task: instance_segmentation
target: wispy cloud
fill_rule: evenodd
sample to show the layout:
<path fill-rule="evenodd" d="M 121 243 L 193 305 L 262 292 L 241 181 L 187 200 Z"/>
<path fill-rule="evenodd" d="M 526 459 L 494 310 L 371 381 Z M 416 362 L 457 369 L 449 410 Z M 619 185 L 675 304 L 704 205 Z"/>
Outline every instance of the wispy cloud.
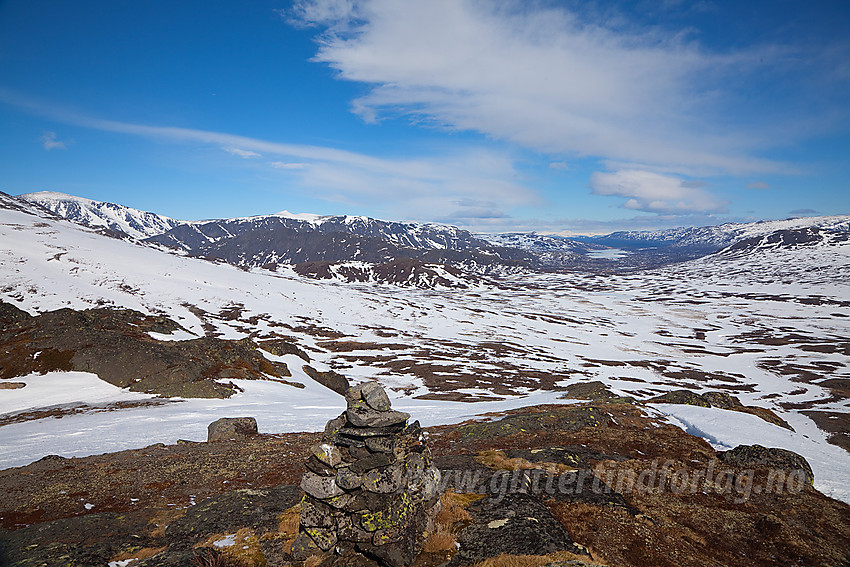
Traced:
<path fill-rule="evenodd" d="M 770 189 L 770 184 L 766 182 L 762 181 L 758 181 L 756 182 L 751 182 L 746 185 L 746 189 L 765 190 Z"/>
<path fill-rule="evenodd" d="M 724 113 L 733 102 L 725 95 L 750 74 L 780 67 L 788 55 L 784 48 L 770 45 L 721 53 L 710 52 L 681 34 L 621 25 L 617 30 L 603 20 L 594 21 L 553 3 L 494 2 L 478 0 L 430 0 L 426 2 L 399 2 L 395 0 L 301 0 L 290 13 L 300 24 L 321 29 L 315 59 L 337 70 L 341 79 L 372 85 L 369 92 L 353 102 L 353 110 L 369 122 L 397 114 L 414 116 L 417 121 L 455 129 L 473 130 L 537 150 L 572 156 L 591 156 L 624 164 L 695 175 L 742 174 L 789 171 L 789 165 L 761 158 L 759 152 L 779 140 L 751 124 L 738 126 Z"/>
<path fill-rule="evenodd" d="M 640 170 L 623 170 L 612 173 L 595 172 L 591 175 L 590 184 L 594 194 L 601 195 L 619 196 L 626 198 L 622 206 L 628 209 L 665 214 L 718 213 L 726 212 L 726 203 L 703 189 L 703 182 L 686 180 L 671 176 Z"/>
<path fill-rule="evenodd" d="M 514 207 L 540 205 L 542 200 L 536 191 L 514 180 L 520 178 L 511 154 L 477 147 L 453 148 L 449 153 L 405 158 L 380 157 L 328 147 L 277 142 L 213 131 L 166 126 L 156 126 L 101 119 L 0 91 L 0 100 L 63 123 L 103 131 L 119 133 L 173 143 L 199 144 L 217 147 L 239 157 L 251 159 L 252 167 L 266 167 L 269 173 L 289 177 L 287 185 L 308 190 L 319 199 L 375 209 L 392 219 L 425 220 L 451 216 L 460 220 L 482 218 L 481 201 L 492 203 L 487 213 L 494 218 L 508 216 Z"/>
<path fill-rule="evenodd" d="M 245 159 L 258 158 L 263 157 L 258 153 L 253 151 L 232 147 L 226 147 L 222 149 L 231 154 Z"/>
<path fill-rule="evenodd" d="M 48 151 L 56 149 L 66 149 L 66 144 L 63 142 L 58 140 L 56 132 L 48 131 L 43 134 L 41 138 L 42 145 L 44 149 Z"/>

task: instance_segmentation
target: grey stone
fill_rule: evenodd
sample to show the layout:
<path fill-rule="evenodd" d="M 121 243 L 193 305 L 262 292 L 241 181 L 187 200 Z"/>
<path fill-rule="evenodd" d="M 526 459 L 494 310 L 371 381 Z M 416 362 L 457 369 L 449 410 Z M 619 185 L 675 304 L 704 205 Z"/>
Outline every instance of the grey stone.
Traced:
<path fill-rule="evenodd" d="M 345 494 L 344 490 L 336 484 L 335 477 L 328 477 L 319 475 L 309 471 L 304 473 L 300 485 L 302 489 L 308 494 L 322 500 Z"/>
<path fill-rule="evenodd" d="M 339 540 L 357 543 L 372 542 L 372 533 L 365 530 L 357 524 L 354 523 L 351 516 L 347 515 L 339 518 L 337 526 Z"/>
<path fill-rule="evenodd" d="M 383 546 L 392 543 L 400 542 L 404 536 L 404 532 L 400 529 L 395 529 L 391 530 L 387 529 L 383 529 L 375 532 L 372 538 L 372 543 L 377 547 Z"/>
<path fill-rule="evenodd" d="M 421 454 L 415 453 L 410 453 L 404 463 L 406 476 L 409 484 L 418 483 L 422 478 L 425 472 L 426 468 L 425 460 Z"/>
<path fill-rule="evenodd" d="M 397 464 L 383 468 L 370 470 L 363 475 L 362 484 L 362 489 L 372 492 L 384 494 L 396 492 L 401 488 L 404 478 L 404 473 L 402 467 Z"/>
<path fill-rule="evenodd" d="M 366 458 L 360 459 L 351 465 L 350 470 L 358 474 L 362 474 L 370 470 L 387 466 L 393 463 L 394 459 L 390 455 L 380 453 L 370 455 Z"/>
<path fill-rule="evenodd" d="M 369 457 L 373 454 L 368 450 L 368 446 L 364 442 L 364 446 L 360 447 L 352 446 L 348 447 L 349 454 L 353 461 Z M 382 438 L 369 438 L 365 440 L 367 442 L 374 439 L 384 439 Z"/>
<path fill-rule="evenodd" d="M 346 490 L 353 490 L 359 488 L 361 484 L 361 475 L 348 468 L 342 468 L 337 471 L 336 480 L 337 485 Z"/>
<path fill-rule="evenodd" d="M 391 437 L 374 437 L 365 439 L 366 448 L 373 453 L 393 453 L 396 444 L 395 442 L 395 438 Z"/>
<path fill-rule="evenodd" d="M 315 455 L 311 455 L 305 463 L 306 468 L 311 471 L 322 476 L 336 476 L 336 471 L 334 468 L 330 467 L 318 459 Z"/>
<path fill-rule="evenodd" d="M 323 501 L 330 506 L 337 509 L 347 509 L 356 498 L 354 494 L 346 493 L 341 495 L 329 498 Z"/>
<path fill-rule="evenodd" d="M 426 469 L 421 481 L 422 485 L 421 492 L 423 501 L 429 501 L 438 496 L 441 477 L 441 472 L 436 468 L 431 466 Z"/>
<path fill-rule="evenodd" d="M 344 427 L 347 421 L 345 414 L 344 413 L 339 416 L 327 422 L 324 432 L 324 436 L 325 440 L 329 440 L 343 427 Z"/>
<path fill-rule="evenodd" d="M 335 445 L 331 443 L 326 442 L 320 444 L 314 445 L 311 449 L 312 454 L 316 456 L 321 461 L 330 467 L 337 467 L 342 461 L 342 454 L 339 448 Z"/>
<path fill-rule="evenodd" d="M 375 437 L 396 435 L 404 429 L 403 424 L 399 424 L 394 426 L 376 427 L 351 427 L 347 426 L 340 429 L 338 433 L 344 437 L 364 439 L 370 437 Z M 365 443 L 361 446 L 365 447 Z"/>
<path fill-rule="evenodd" d="M 304 531 L 322 551 L 327 551 L 334 547 L 338 540 L 337 534 L 335 529 L 312 527 L 308 527 L 304 529 Z"/>
<path fill-rule="evenodd" d="M 317 554 L 320 550 L 312 538 L 302 531 L 296 538 L 291 547 L 291 554 L 294 560 L 299 561 L 303 561 L 312 555 Z"/>
<path fill-rule="evenodd" d="M 389 411 L 391 407 L 390 401 L 385 391 L 381 385 L 376 382 L 366 382 L 361 387 L 361 395 L 363 400 L 372 408 L 379 411 Z"/>
<path fill-rule="evenodd" d="M 256 419 L 252 417 L 239 417 L 235 418 L 221 418 L 209 424 L 208 429 L 208 442 L 234 440 L 245 440 L 258 434 L 258 429 Z"/>
<path fill-rule="evenodd" d="M 731 450 L 718 453 L 720 460 L 731 465 L 743 468 L 760 468 L 781 469 L 797 475 L 809 485 L 813 484 L 814 474 L 808 461 L 800 454 L 782 448 L 770 448 L 759 445 L 740 445 Z"/>
<path fill-rule="evenodd" d="M 367 405 L 363 402 L 355 402 L 345 412 L 349 424 L 358 427 L 371 428 L 375 427 L 379 428 L 391 426 L 405 422 L 411 417 L 407 413 L 390 410 L 388 411 L 377 411 Z"/>
<path fill-rule="evenodd" d="M 364 439 L 341 435 L 342 434 L 337 434 L 331 439 L 334 443 L 348 448 L 350 453 L 352 448 L 362 448 L 364 451 L 366 446 Z"/>
<path fill-rule="evenodd" d="M 301 525 L 305 527 L 311 527 L 332 528 L 336 526 L 338 513 L 333 508 L 322 502 L 307 496 L 302 503 L 300 518 Z"/>

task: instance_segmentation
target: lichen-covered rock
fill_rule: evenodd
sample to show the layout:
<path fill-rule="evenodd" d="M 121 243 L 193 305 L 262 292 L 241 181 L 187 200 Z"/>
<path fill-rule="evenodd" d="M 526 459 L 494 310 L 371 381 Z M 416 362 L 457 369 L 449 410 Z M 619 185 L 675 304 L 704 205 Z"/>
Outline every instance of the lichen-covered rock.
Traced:
<path fill-rule="evenodd" d="M 711 403 L 698 394 L 689 390 L 675 390 L 661 395 L 651 399 L 650 402 L 657 403 L 679 404 L 690 405 L 705 407 L 712 407 Z"/>
<path fill-rule="evenodd" d="M 803 456 L 789 450 L 778 448 L 770 448 L 759 445 L 740 445 L 731 450 L 718 453 L 719 459 L 728 464 L 743 468 L 766 468 L 777 469 L 792 472 L 796 472 L 802 476 L 810 486 L 813 482 L 814 475 L 810 465 Z"/>
<path fill-rule="evenodd" d="M 309 535 L 305 532 L 299 533 L 291 547 L 291 556 L 297 561 L 303 561 L 320 551 L 319 547 Z"/>
<path fill-rule="evenodd" d="M 313 446 L 311 449 L 312 453 L 321 461 L 329 467 L 335 467 L 342 462 L 342 453 L 339 447 L 329 443 L 324 443 Z"/>
<path fill-rule="evenodd" d="M 235 440 L 244 440 L 249 438 L 258 434 L 258 426 L 255 418 L 251 417 L 240 417 L 236 418 L 221 418 L 209 424 L 208 429 L 208 442 Z"/>
<path fill-rule="evenodd" d="M 350 469 L 346 468 L 340 468 L 336 474 L 336 484 L 346 490 L 353 490 L 361 487 L 362 477 Z"/>
<path fill-rule="evenodd" d="M 475 522 L 460 532 L 458 539 L 460 547 L 449 563 L 451 567 L 475 563 L 505 553 L 513 555 L 542 555 L 559 551 L 569 551 L 576 554 L 587 554 L 584 550 L 575 544 L 567 531 L 546 506 L 534 497 L 523 494 L 514 494 L 504 498 L 487 498 L 471 506 L 470 511 Z"/>
<path fill-rule="evenodd" d="M 433 464 L 418 422 L 408 424 L 409 414 L 392 410 L 387 395 L 377 382 L 368 382 L 349 389 L 346 393 L 347 409 L 342 415 L 328 422 L 321 444 L 313 447 L 301 485 L 305 492 L 300 521 L 300 544 L 305 550 L 300 556 L 312 549 L 328 550 L 335 546 L 338 552 L 353 548 L 387 567 L 407 567 L 412 565 L 422 547 L 424 534 L 437 511 L 435 504 L 440 474 Z"/>
<path fill-rule="evenodd" d="M 377 411 L 361 401 L 353 403 L 346 411 L 346 416 L 350 424 L 356 427 L 386 427 L 405 422 L 409 419 L 410 415 L 404 412 L 392 411 Z"/>
<path fill-rule="evenodd" d="M 305 472 L 300 485 L 303 490 L 309 495 L 315 498 L 322 500 L 346 494 L 344 490 L 336 484 L 335 477 L 322 476 L 312 472 Z"/>
<path fill-rule="evenodd" d="M 387 494 L 393 493 L 401 489 L 405 474 L 401 465 L 391 465 L 390 466 L 378 469 L 372 469 L 363 475 L 361 486 L 365 490 L 378 493 Z"/>
<path fill-rule="evenodd" d="M 702 394 L 701 396 L 705 401 L 709 402 L 711 406 L 723 409 L 729 409 L 739 407 L 743 405 L 738 398 L 725 392 L 711 391 Z"/>

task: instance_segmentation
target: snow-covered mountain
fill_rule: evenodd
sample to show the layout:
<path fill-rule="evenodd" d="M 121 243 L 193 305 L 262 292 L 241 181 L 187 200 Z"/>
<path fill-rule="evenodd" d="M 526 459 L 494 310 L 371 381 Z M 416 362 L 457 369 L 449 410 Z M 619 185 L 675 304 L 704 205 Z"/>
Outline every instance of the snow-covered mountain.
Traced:
<path fill-rule="evenodd" d="M 85 226 L 96 228 L 100 227 L 138 239 L 144 239 L 168 231 L 183 222 L 158 214 L 144 211 L 117 204 L 97 201 L 56 192 L 43 191 L 19 195 L 18 199 L 37 204 L 61 217 Z"/>
<path fill-rule="evenodd" d="M 719 251 L 717 255 L 743 255 L 778 249 L 818 246 L 828 246 L 841 244 L 850 241 L 850 231 L 846 227 L 846 223 L 837 223 L 818 226 L 810 226 L 799 228 L 777 230 L 767 234 L 753 236 L 739 240 Z"/>
<path fill-rule="evenodd" d="M 246 268 L 309 264 L 298 269 L 304 275 L 348 281 L 386 281 L 404 285 L 454 281 L 443 276 L 463 270 L 472 281 L 479 275 L 542 271 L 621 271 L 653 268 L 698 258 L 741 243 L 733 252 L 740 255 L 759 246 L 777 246 L 789 239 L 807 238 L 802 234 L 811 230 L 835 240 L 850 234 L 850 216 L 815 217 L 650 231 L 624 231 L 596 237 L 570 238 L 529 233 L 474 234 L 454 226 L 432 223 L 393 222 L 358 216 L 281 213 L 252 217 L 186 222 L 120 205 L 49 192 L 24 194 L 13 200 L 16 207 L 36 206 L 84 226 L 103 228 L 192 256 L 221 261 Z M 610 247 L 626 249 L 626 254 L 596 254 Z M 400 266 L 405 266 L 399 274 L 392 271 Z M 779 233 L 797 236 L 770 236 Z"/>
<path fill-rule="evenodd" d="M 686 227 L 654 231 L 623 231 L 592 238 L 596 242 L 617 246 L 643 247 L 648 246 L 701 247 L 720 249 L 741 240 L 768 235 L 775 232 L 802 229 L 810 227 L 833 231 L 850 231 L 850 215 L 809 217 L 744 223 L 728 223 L 715 226 L 697 227 Z"/>
<path fill-rule="evenodd" d="M 283 215 L 252 217 L 188 223 L 177 226 L 166 232 L 147 239 L 148 243 L 159 244 L 198 257 L 221 260 L 236 265 L 248 267 L 272 266 L 320 262 L 330 263 L 363 262 L 375 264 L 388 264 L 401 260 L 415 260 L 420 262 L 486 270 L 505 266 L 530 268 L 536 264 L 535 256 L 527 251 L 495 246 L 453 226 L 433 224 L 398 223 L 362 217 L 342 216 L 319 217 L 309 220 Z"/>
<path fill-rule="evenodd" d="M 308 354 L 315 369 L 337 371 L 356 381 L 375 377 L 389 388 L 396 408 L 423 415 L 431 424 L 466 418 L 479 412 L 558 401 L 558 387 L 596 379 L 643 402 L 672 390 L 734 393 L 743 403 L 769 409 L 793 427 L 794 432 L 751 415 L 727 416 L 725 409 L 649 405 L 645 408 L 721 445 L 746 440 L 788 448 L 806 456 L 815 471 L 815 487 L 850 501 L 850 454 L 829 442 L 833 416 L 847 416 L 846 384 L 850 377 L 847 323 L 850 318 L 850 241 L 828 238 L 809 245 L 761 246 L 746 254 L 715 255 L 642 273 L 531 273 L 463 287 L 425 289 L 305 278 L 286 265 L 274 270 L 209 262 L 138 242 L 108 238 L 96 230 L 70 223 L 34 206 L 0 195 L 0 300 L 32 315 L 60 309 L 125 308 L 181 326 L 184 331 L 150 335 L 157 340 L 182 340 L 198 337 L 243 340 L 261 349 L 263 341 L 286 340 Z M 206 436 L 206 425 L 222 415 L 254 415 L 265 432 L 317 429 L 340 412 L 336 401 L 301 371 L 305 360 L 295 355 L 265 353 L 267 359 L 286 364 L 304 389 L 276 380 L 231 380 L 243 391 L 226 400 L 195 400 L 141 404 L 138 393 L 101 385 L 95 375 L 66 371 L 16 377 L 17 388 L 0 390 L 0 415 L 18 420 L 1 426 L 0 467 L 29 462 L 47 454 L 81 455 Z M 69 353 L 44 353 L 59 362 Z M 736 427 L 712 434 L 727 421 Z M 458 402 L 478 401 L 474 409 Z M 369 280 L 372 268 L 360 272 Z"/>

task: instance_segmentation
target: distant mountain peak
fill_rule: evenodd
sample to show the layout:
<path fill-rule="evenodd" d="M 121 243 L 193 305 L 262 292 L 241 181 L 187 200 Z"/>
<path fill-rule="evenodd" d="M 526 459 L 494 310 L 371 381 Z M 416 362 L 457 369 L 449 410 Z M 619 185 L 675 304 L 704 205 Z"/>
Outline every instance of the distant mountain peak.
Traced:
<path fill-rule="evenodd" d="M 38 205 L 61 217 L 82 225 L 94 228 L 104 228 L 125 234 L 134 239 L 145 239 L 168 231 L 184 222 L 161 215 L 113 203 L 96 201 L 91 199 L 50 191 L 42 191 L 19 195 L 16 199 Z"/>

